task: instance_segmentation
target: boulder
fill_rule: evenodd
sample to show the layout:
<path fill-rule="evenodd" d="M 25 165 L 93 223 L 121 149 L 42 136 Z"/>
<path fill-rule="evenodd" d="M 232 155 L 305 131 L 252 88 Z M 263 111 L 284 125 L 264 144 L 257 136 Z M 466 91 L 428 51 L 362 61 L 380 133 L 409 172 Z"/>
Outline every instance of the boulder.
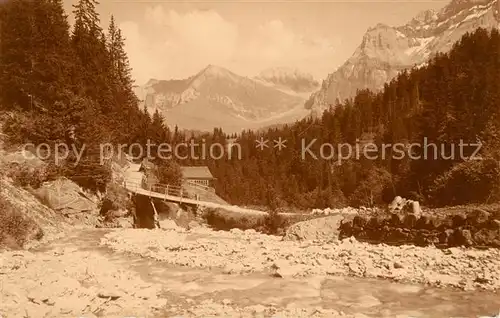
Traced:
<path fill-rule="evenodd" d="M 466 229 L 458 229 L 454 231 L 454 235 L 453 236 L 454 240 L 453 244 L 455 244 L 458 246 L 466 246 L 468 247 L 474 245 L 474 244 L 470 230 Z"/>
<path fill-rule="evenodd" d="M 366 226 L 367 228 L 377 230 L 375 229 L 380 229 L 383 225 L 385 221 L 385 219 L 381 217 L 375 216 L 370 218 Z"/>
<path fill-rule="evenodd" d="M 478 227 L 482 225 L 486 225 L 490 217 L 490 213 L 481 209 L 475 209 L 467 215 L 467 224 L 474 227 Z"/>
<path fill-rule="evenodd" d="M 422 213 L 422 211 L 420 207 L 420 205 L 418 201 L 411 201 L 412 214 L 416 216 L 417 219 L 421 217 Z"/>
<path fill-rule="evenodd" d="M 391 227 L 396 228 L 398 228 L 402 226 L 403 222 L 402 223 L 403 216 L 400 215 L 395 213 L 391 215 L 390 223 L 389 223 Z"/>
<path fill-rule="evenodd" d="M 41 187 L 33 191 L 35 196 L 39 198 L 43 202 L 50 208 L 66 216 L 88 212 L 97 212 L 98 208 L 96 202 L 89 196 L 74 182 L 66 178 L 61 178 L 56 180 L 43 183 Z"/>
<path fill-rule="evenodd" d="M 388 207 L 390 212 L 393 213 L 398 212 L 402 210 L 406 203 L 406 200 L 399 196 L 396 196 L 393 200 L 389 205 Z"/>
<path fill-rule="evenodd" d="M 407 214 L 409 215 L 405 215 L 402 223 L 404 228 L 411 229 L 415 227 L 418 220 L 418 218 L 416 215 L 412 214 Z"/>
<path fill-rule="evenodd" d="M 491 219 L 493 220 L 490 220 L 488 224 L 488 228 L 495 230 L 497 230 L 499 233 L 500 235 L 500 220 L 495 219 Z"/>
<path fill-rule="evenodd" d="M 452 241 L 452 236 L 454 231 L 450 229 L 446 229 L 439 233 L 438 239 L 440 244 L 447 245 Z"/>
<path fill-rule="evenodd" d="M 357 215 L 353 218 L 353 225 L 354 227 L 365 228 L 369 221 L 369 218 Z"/>
<path fill-rule="evenodd" d="M 340 223 L 339 228 L 339 238 L 343 238 L 352 236 L 353 235 L 353 231 L 352 220 L 343 219 Z"/>
<path fill-rule="evenodd" d="M 453 216 L 449 216 L 443 219 L 433 218 L 433 222 L 438 231 L 443 231 L 447 229 L 454 229 Z"/>
<path fill-rule="evenodd" d="M 466 218 L 464 215 L 460 214 L 456 214 L 452 216 L 452 226 L 454 229 L 462 227 L 466 225 Z"/>
<path fill-rule="evenodd" d="M 385 239 L 387 239 L 389 243 L 394 243 L 398 244 L 400 243 L 407 242 L 410 234 L 410 232 L 404 229 L 398 228 L 394 228 L 390 230 L 389 230 Z"/>
<path fill-rule="evenodd" d="M 284 240 L 294 241 L 311 240 L 327 240 L 331 239 L 338 238 L 339 232 L 339 227 L 345 216 L 338 214 L 331 216 L 320 218 L 310 220 L 296 223 L 288 228 L 284 236 Z"/>
<path fill-rule="evenodd" d="M 437 232 L 433 232 L 425 230 L 420 230 L 415 232 L 414 241 L 415 245 L 419 246 L 423 246 L 436 245 L 440 243 L 439 237 Z"/>
<path fill-rule="evenodd" d="M 427 216 L 421 216 L 416 222 L 414 228 L 418 230 L 431 230 L 435 228 L 434 219 L 431 218 Z"/>

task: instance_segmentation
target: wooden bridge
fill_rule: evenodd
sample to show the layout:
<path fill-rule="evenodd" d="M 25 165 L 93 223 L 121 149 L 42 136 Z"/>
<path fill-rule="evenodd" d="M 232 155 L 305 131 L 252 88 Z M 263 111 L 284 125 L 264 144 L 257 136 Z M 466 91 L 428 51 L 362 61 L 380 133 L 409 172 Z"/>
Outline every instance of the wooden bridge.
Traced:
<path fill-rule="evenodd" d="M 203 195 L 197 195 L 194 197 L 189 197 L 181 186 L 157 184 L 148 185 L 144 182 L 137 182 L 134 180 L 125 180 L 125 188 L 129 191 L 136 194 L 181 204 L 187 204 L 212 208 L 221 208 L 230 211 L 251 214 L 258 214 L 267 215 L 267 212 L 239 207 L 237 206 L 222 204 L 209 201 L 205 201 Z"/>
<path fill-rule="evenodd" d="M 141 165 L 132 163 L 129 166 L 125 174 L 124 186 L 129 191 L 136 194 L 181 204 L 187 204 L 212 208 L 220 208 L 229 211 L 238 213 L 258 215 L 267 215 L 268 213 L 263 211 L 245 208 L 228 204 L 219 198 L 220 202 L 214 202 L 214 190 L 198 185 L 189 184 L 190 187 L 196 187 L 201 191 L 196 191 L 196 195 L 191 195 L 181 186 L 161 184 L 149 184 L 145 181 L 143 173 L 139 171 Z M 295 213 L 280 213 L 280 215 L 298 215 Z"/>

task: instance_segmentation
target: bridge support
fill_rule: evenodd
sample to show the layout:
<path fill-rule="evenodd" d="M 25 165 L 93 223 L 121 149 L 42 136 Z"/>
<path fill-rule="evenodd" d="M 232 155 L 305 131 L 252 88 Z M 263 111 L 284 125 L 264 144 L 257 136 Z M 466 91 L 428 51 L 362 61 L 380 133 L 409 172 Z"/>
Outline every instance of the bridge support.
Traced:
<path fill-rule="evenodd" d="M 150 202 L 153 209 L 154 214 L 153 216 L 154 228 L 158 229 L 159 228 L 160 228 L 158 212 L 157 211 L 152 198 L 150 198 Z"/>
<path fill-rule="evenodd" d="M 135 221 L 136 228 L 142 228 L 153 229 L 158 228 L 159 223 L 159 219 L 158 212 L 152 198 L 148 196 L 144 195 L 136 194 L 134 197 L 135 210 L 136 218 L 136 223 Z"/>

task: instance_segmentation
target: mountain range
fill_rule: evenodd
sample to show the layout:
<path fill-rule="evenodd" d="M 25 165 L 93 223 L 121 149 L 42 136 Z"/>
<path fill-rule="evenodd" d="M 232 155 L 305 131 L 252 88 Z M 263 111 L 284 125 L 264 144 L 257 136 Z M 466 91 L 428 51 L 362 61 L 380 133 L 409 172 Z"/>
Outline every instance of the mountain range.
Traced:
<path fill-rule="evenodd" d="M 320 83 L 314 79 L 312 75 L 293 68 L 281 67 L 276 67 L 274 68 L 270 68 L 263 71 L 257 76 L 254 79 L 260 82 L 271 86 L 288 94 L 300 96 L 307 99 L 311 93 L 320 88 Z"/>
<path fill-rule="evenodd" d="M 420 13 L 405 25 L 396 27 L 389 26 L 381 23 L 367 30 L 360 44 L 349 59 L 322 82 L 321 89 L 311 95 L 305 105 L 306 109 L 311 109 L 317 113 L 335 103 L 354 96 L 357 90 L 362 89 L 380 90 L 386 82 L 390 81 L 402 70 L 425 64 L 427 60 L 437 53 L 446 53 L 466 32 L 471 32 L 480 27 L 488 29 L 500 27 L 500 0 L 454 0 L 439 11 L 428 10 Z"/>
<path fill-rule="evenodd" d="M 295 71 L 288 77 L 285 68 L 274 72 L 270 70 L 264 72 L 262 76 L 256 79 L 241 76 L 219 66 L 209 65 L 197 74 L 186 79 L 180 80 L 162 80 L 150 79 L 147 84 L 135 90 L 138 97 L 143 100 L 149 111 L 153 112 L 157 110 L 163 115 L 170 126 L 176 125 L 180 128 L 210 131 L 215 127 L 221 127 L 228 133 L 239 132 L 243 129 L 253 129 L 276 124 L 291 122 L 302 118 L 309 113 L 304 107 L 305 97 L 300 95 L 305 92 L 309 94 L 318 86 L 311 76 Z"/>
<path fill-rule="evenodd" d="M 364 89 L 379 90 L 403 70 L 424 65 L 435 54 L 448 52 L 457 41 L 466 33 L 481 27 L 488 29 L 500 27 L 500 0 L 453 0 L 440 11 L 429 10 L 421 12 L 405 25 L 395 27 L 380 23 L 368 29 L 352 56 L 324 80 L 321 85 L 310 75 L 296 69 L 281 67 L 266 69 L 254 78 L 243 77 L 221 67 L 210 65 L 195 75 L 183 80 L 151 80 L 135 92 L 142 99 L 150 111 L 159 110 L 165 117 L 168 124 L 172 126 L 177 125 L 182 128 L 210 131 L 215 127 L 220 127 L 229 132 L 238 132 L 244 129 L 255 129 L 292 122 L 303 118 L 311 114 L 319 114 L 330 105 L 354 96 L 357 90 Z"/>

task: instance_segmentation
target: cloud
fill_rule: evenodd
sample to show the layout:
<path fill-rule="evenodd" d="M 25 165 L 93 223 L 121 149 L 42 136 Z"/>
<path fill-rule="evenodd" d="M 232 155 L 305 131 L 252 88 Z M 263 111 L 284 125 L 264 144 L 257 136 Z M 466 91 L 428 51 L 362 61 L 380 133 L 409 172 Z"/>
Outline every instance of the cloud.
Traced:
<path fill-rule="evenodd" d="M 245 60 L 249 63 L 253 60 L 256 64 L 260 64 L 261 69 L 280 65 L 296 67 L 309 72 L 317 74 L 319 69 L 324 69 L 324 62 L 332 57 L 335 52 L 335 45 L 327 39 L 314 34 L 307 35 L 295 32 L 289 28 L 287 28 L 281 20 L 271 20 L 259 26 L 258 30 L 251 39 L 244 44 L 244 48 L 241 53 L 240 59 Z"/>
<path fill-rule="evenodd" d="M 172 10 L 166 11 L 162 5 L 147 7 L 144 15 L 145 23 L 127 22 L 120 25 L 126 38 L 126 47 L 133 69 L 133 74 L 139 85 L 151 78 L 165 79 L 172 78 L 185 78 L 194 74 L 209 64 L 214 64 L 227 67 L 243 75 L 253 75 L 268 67 L 277 66 L 297 66 L 304 62 L 327 58 L 333 54 L 333 46 L 324 38 L 299 34 L 290 29 L 280 19 L 274 19 L 245 31 L 238 25 L 227 20 L 216 11 L 210 10 L 195 10 L 183 13 Z"/>
<path fill-rule="evenodd" d="M 223 64 L 234 56 L 238 38 L 238 27 L 223 19 L 216 11 L 193 11 L 182 14 L 172 10 L 166 12 L 161 5 L 147 8 L 144 16 L 146 23 L 142 24 L 141 35 L 138 23 L 129 21 L 120 25 L 126 38 L 126 47 L 133 70 L 133 74 L 139 85 L 151 78 L 167 79 L 172 78 L 184 78 L 197 72 L 209 64 Z"/>
<path fill-rule="evenodd" d="M 132 69 L 132 74 L 138 85 L 141 85 L 150 78 L 156 76 L 156 64 L 159 62 L 154 54 L 155 48 L 150 45 L 140 33 L 138 24 L 134 22 L 125 22 L 118 25 L 124 35 L 125 39 L 125 47 Z"/>
<path fill-rule="evenodd" d="M 162 6 L 157 5 L 157 6 L 152 7 L 148 7 L 146 8 L 145 17 L 146 20 L 151 22 L 157 25 L 161 25 L 164 23 L 165 19 L 165 14 Z"/>

